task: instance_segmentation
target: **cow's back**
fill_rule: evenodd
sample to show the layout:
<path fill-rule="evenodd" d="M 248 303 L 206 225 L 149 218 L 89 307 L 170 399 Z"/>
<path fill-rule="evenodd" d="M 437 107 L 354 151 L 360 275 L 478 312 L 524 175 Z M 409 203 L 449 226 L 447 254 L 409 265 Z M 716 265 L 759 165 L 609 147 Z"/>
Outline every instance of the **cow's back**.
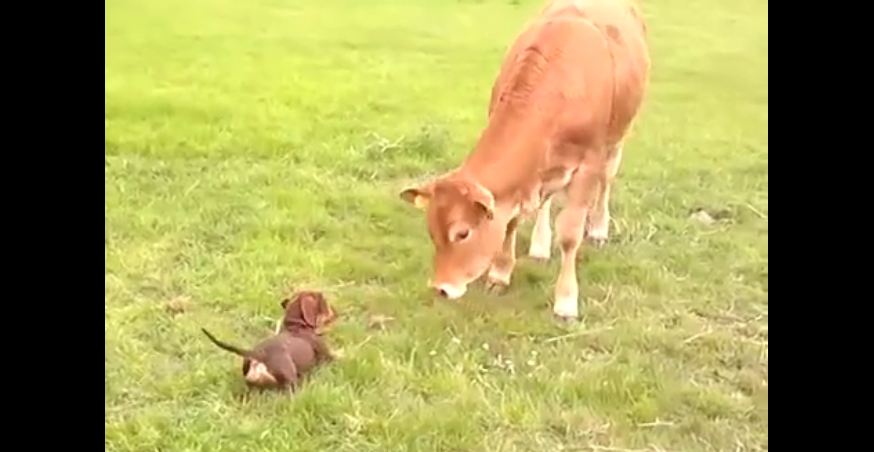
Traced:
<path fill-rule="evenodd" d="M 619 143 L 640 107 L 647 81 L 650 64 L 645 41 L 645 25 L 636 7 L 627 0 L 556 0 L 549 3 L 518 37 L 507 53 L 493 89 L 489 110 L 491 116 L 508 97 L 519 96 L 520 77 L 531 77 L 529 73 L 537 69 L 532 59 L 556 57 L 553 61 L 546 61 L 545 72 L 537 83 L 541 84 L 531 98 L 540 113 L 553 116 L 558 134 L 585 135 L 576 139 L 600 141 L 608 145 Z"/>

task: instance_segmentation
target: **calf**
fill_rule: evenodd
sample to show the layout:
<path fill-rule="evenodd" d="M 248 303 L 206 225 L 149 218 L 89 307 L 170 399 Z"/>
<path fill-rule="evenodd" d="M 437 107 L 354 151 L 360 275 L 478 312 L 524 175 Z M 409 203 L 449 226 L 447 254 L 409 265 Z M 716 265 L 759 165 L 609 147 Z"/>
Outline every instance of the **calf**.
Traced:
<path fill-rule="evenodd" d="M 585 236 L 599 246 L 607 241 L 610 218 L 608 206 L 612 183 L 620 165 L 623 142 L 642 103 L 648 81 L 650 64 L 644 23 L 636 7 L 625 0 L 554 0 L 528 25 L 508 51 L 491 93 L 487 124 L 473 150 L 459 167 L 421 186 L 407 188 L 401 192 L 401 198 L 426 211 L 428 231 L 435 249 L 432 285 L 439 295 L 452 299 L 462 297 L 468 284 L 487 273 L 487 284 L 494 289 L 508 286 L 515 263 L 516 231 L 520 218 L 536 216 L 529 253 L 530 257 L 545 260 L 550 258 L 552 237 L 549 221 L 552 196 L 561 192 L 568 200 L 556 219 L 556 228 L 563 261 L 555 288 L 554 314 L 566 318 L 578 317 L 578 284 L 574 262 Z"/>

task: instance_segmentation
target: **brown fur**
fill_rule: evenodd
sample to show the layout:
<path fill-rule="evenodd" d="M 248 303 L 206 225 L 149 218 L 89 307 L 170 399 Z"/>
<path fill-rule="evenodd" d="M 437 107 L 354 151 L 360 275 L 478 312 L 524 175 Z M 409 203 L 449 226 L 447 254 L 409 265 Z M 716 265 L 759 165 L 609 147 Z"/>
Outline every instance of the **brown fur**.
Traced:
<path fill-rule="evenodd" d="M 337 315 L 320 292 L 298 292 L 294 297 L 282 301 L 281 305 L 285 311 L 281 329 L 273 336 L 257 344 L 249 351 L 220 341 L 205 329 L 201 329 L 213 343 L 221 348 L 244 357 L 242 371 L 248 386 L 266 389 L 285 389 L 296 390 L 300 380 L 307 372 L 320 363 L 334 360 L 332 355 L 320 335 L 320 329 L 334 320 Z"/>
<path fill-rule="evenodd" d="M 421 186 L 406 188 L 400 197 L 426 211 L 428 230 L 435 248 L 433 286 L 442 295 L 452 298 L 462 297 L 468 284 L 488 272 L 490 283 L 507 286 L 515 261 L 515 242 L 517 219 L 535 214 L 547 220 L 539 227 L 548 229 L 550 197 L 559 192 L 565 193 L 568 203 L 555 221 L 562 255 L 562 272 L 556 287 L 556 315 L 575 317 L 577 288 L 574 260 L 584 235 L 605 242 L 609 222 L 608 201 L 611 186 L 622 156 L 622 144 L 640 107 L 647 87 L 650 66 L 645 25 L 632 0 L 551 0 L 523 30 L 508 51 L 492 89 L 487 123 L 473 151 L 457 169 Z M 546 230 L 538 254 L 548 259 L 551 232 Z"/>

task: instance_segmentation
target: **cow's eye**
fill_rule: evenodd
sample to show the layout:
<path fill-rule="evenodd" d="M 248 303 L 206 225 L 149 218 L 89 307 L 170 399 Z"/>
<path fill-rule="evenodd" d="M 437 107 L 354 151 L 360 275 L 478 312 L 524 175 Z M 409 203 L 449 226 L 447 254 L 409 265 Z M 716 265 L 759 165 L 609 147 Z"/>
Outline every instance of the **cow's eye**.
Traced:
<path fill-rule="evenodd" d="M 453 224 L 449 226 L 447 237 L 450 243 L 455 243 L 462 242 L 470 238 L 474 232 L 469 225 L 462 222 L 458 222 Z"/>
<path fill-rule="evenodd" d="M 470 237 L 471 233 L 471 229 L 460 229 L 452 232 L 450 236 L 450 241 L 454 243 L 462 242 L 466 240 Z"/>

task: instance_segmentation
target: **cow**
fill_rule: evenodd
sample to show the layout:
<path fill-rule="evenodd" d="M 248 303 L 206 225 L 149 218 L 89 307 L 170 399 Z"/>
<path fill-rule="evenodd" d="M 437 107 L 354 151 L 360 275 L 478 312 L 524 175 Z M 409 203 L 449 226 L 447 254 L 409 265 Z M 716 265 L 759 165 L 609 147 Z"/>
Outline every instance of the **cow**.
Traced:
<path fill-rule="evenodd" d="M 554 291 L 553 313 L 560 318 L 573 319 L 579 316 L 576 259 L 585 238 L 600 248 L 607 242 L 610 222 L 609 203 L 611 189 L 622 159 L 623 143 L 640 109 L 648 85 L 650 66 L 645 24 L 637 6 L 629 0 L 552 0 L 545 5 L 536 18 L 527 25 L 507 52 L 491 92 L 487 122 L 472 151 L 460 166 L 423 184 L 402 189 L 399 197 L 425 211 L 428 232 L 435 249 L 430 285 L 440 296 L 452 299 L 463 297 L 469 284 L 486 274 L 486 285 L 490 290 L 503 291 L 509 284 L 515 264 L 516 233 L 520 220 L 535 217 L 528 256 L 541 261 L 550 259 L 552 244 L 550 221 L 552 200 L 561 196 L 566 202 L 554 221 L 561 255 L 561 267 Z"/>

